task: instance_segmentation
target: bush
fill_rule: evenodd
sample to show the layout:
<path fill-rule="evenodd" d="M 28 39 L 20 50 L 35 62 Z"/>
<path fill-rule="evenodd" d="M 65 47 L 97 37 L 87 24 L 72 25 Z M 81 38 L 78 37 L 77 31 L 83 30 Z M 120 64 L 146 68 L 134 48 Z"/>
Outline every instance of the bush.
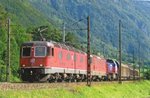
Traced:
<path fill-rule="evenodd" d="M 148 72 L 147 70 L 144 74 L 144 77 L 149 80 L 150 80 L 150 69 Z"/>

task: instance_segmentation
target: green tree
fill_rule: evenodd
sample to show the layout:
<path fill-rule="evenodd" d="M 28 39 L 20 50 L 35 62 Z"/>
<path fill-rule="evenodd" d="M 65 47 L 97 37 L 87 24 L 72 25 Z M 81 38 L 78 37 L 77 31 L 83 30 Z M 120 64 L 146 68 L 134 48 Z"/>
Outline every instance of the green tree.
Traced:
<path fill-rule="evenodd" d="M 57 42 L 61 42 L 62 39 L 62 35 L 61 32 L 57 29 L 56 28 L 52 28 L 49 24 L 48 29 L 41 32 L 42 35 L 46 40 L 52 40 Z M 41 27 L 44 27 L 44 26 L 37 27 L 32 30 L 32 34 L 34 35 L 32 37 L 34 41 L 40 41 L 41 40 L 41 36 L 40 36 L 40 28 L 42 30 L 42 28 Z M 44 29 L 44 28 L 43 29 Z"/>
<path fill-rule="evenodd" d="M 146 69 L 148 70 L 144 71 L 144 77 L 149 80 L 150 80 L 150 68 L 147 67 Z"/>
<path fill-rule="evenodd" d="M 81 49 L 81 46 L 76 35 L 74 33 L 70 32 L 69 31 L 66 35 L 65 39 L 66 43 L 67 43 L 75 47 L 76 48 Z"/>

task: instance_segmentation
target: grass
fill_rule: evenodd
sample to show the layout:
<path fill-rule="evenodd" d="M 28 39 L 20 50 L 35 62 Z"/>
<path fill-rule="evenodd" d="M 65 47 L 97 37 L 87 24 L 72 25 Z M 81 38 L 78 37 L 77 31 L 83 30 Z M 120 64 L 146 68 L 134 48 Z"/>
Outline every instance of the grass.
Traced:
<path fill-rule="evenodd" d="M 92 87 L 82 86 L 73 86 L 62 88 L 54 88 L 44 89 L 26 90 L 8 90 L 4 91 L 0 90 L 0 98 L 150 98 L 150 81 L 143 81 L 139 82 L 132 83 L 114 84 L 103 84 L 93 85 Z"/>

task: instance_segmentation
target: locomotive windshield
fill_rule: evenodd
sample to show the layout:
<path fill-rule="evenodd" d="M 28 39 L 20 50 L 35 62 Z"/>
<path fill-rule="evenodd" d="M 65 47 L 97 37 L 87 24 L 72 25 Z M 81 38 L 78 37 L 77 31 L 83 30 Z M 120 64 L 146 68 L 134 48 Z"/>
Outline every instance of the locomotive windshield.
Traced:
<path fill-rule="evenodd" d="M 22 49 L 23 53 L 22 51 L 22 56 L 27 57 L 31 55 L 31 47 L 23 47 Z"/>
<path fill-rule="evenodd" d="M 46 56 L 46 47 L 42 46 L 36 46 L 35 49 L 35 57 L 42 57 Z"/>

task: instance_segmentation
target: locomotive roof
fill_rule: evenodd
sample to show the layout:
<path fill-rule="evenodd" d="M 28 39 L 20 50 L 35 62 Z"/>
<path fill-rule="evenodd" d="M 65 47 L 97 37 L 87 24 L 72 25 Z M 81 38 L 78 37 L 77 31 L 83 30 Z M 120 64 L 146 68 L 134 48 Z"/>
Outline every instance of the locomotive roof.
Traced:
<path fill-rule="evenodd" d="M 121 64 L 121 66 L 129 68 L 128 67 L 130 66 L 126 64 Z"/>
<path fill-rule="evenodd" d="M 58 43 L 53 41 L 49 41 L 54 44 L 55 47 L 59 47 L 60 48 L 72 51 L 75 51 L 79 53 L 86 54 L 86 53 L 82 51 L 71 46 L 67 45 L 63 43 Z"/>
<path fill-rule="evenodd" d="M 26 42 L 21 45 L 24 46 L 31 46 L 36 45 L 40 46 L 44 45 L 49 46 L 53 46 L 57 47 L 68 50 L 75 51 L 79 53 L 86 54 L 86 53 L 80 50 L 68 45 L 62 43 L 58 43 L 53 41 L 29 41 L 31 42 Z"/>
<path fill-rule="evenodd" d="M 90 55 L 90 57 L 94 57 L 98 59 L 105 59 L 103 57 L 95 55 Z"/>
<path fill-rule="evenodd" d="M 31 42 L 26 42 L 21 45 L 24 46 L 33 46 L 34 45 L 41 46 L 45 45 L 43 46 L 53 46 L 53 44 L 46 41 L 29 41 Z"/>

